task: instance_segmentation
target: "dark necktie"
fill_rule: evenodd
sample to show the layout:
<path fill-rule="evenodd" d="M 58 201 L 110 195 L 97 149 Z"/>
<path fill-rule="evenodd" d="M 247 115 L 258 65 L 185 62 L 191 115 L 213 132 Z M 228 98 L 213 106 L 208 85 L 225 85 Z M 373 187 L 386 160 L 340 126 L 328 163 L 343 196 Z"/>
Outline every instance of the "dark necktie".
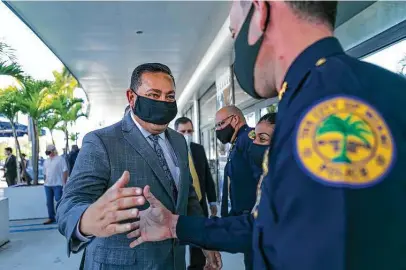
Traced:
<path fill-rule="evenodd" d="M 168 165 L 167 163 L 162 149 L 158 142 L 159 138 L 159 135 L 150 135 L 149 138 L 153 143 L 153 147 L 157 155 L 160 164 L 163 169 L 171 187 L 175 201 L 175 203 L 177 202 L 178 192 L 175 182 Z"/>

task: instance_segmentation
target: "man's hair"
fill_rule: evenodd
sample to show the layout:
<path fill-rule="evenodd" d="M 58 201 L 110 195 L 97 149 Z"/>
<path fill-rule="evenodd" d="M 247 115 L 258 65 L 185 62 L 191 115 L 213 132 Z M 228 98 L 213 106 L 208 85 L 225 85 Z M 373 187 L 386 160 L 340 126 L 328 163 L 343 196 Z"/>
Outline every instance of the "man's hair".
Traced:
<path fill-rule="evenodd" d="M 181 117 L 179 118 L 175 121 L 174 127 L 175 125 L 175 130 L 178 130 L 178 126 L 181 124 L 186 124 L 190 122 L 192 125 L 193 128 L 193 122 L 191 121 L 192 120 L 186 117 Z"/>
<path fill-rule="evenodd" d="M 175 81 L 171 71 L 168 66 L 165 65 L 160 63 L 145 63 L 147 64 L 138 65 L 140 66 L 136 67 L 132 73 L 130 85 L 130 89 L 134 90 L 132 91 L 137 91 L 138 87 L 142 84 L 142 75 L 145 73 L 164 73 L 168 75 L 169 75 L 173 82 L 173 83 L 175 87 Z"/>
<path fill-rule="evenodd" d="M 10 147 L 6 147 L 5 150 L 11 153 L 13 152 L 12 148 Z"/>
<path fill-rule="evenodd" d="M 338 1 L 286 1 L 286 4 L 290 6 L 294 10 L 298 16 L 302 18 L 310 21 L 315 20 L 323 22 L 329 25 L 333 30 L 335 25 L 337 12 L 337 7 Z"/>
<path fill-rule="evenodd" d="M 262 116 L 258 122 L 258 123 L 265 122 L 272 124 L 275 124 L 276 122 L 276 113 L 268 113 L 263 116 Z"/>
<path fill-rule="evenodd" d="M 285 1 L 286 4 L 290 6 L 293 11 L 301 18 L 309 21 L 316 20 L 323 22 L 329 25 L 333 29 L 334 29 L 336 18 L 338 1 Z M 243 10 L 246 10 L 251 7 L 252 3 L 251 1 L 241 0 L 240 4 Z"/>

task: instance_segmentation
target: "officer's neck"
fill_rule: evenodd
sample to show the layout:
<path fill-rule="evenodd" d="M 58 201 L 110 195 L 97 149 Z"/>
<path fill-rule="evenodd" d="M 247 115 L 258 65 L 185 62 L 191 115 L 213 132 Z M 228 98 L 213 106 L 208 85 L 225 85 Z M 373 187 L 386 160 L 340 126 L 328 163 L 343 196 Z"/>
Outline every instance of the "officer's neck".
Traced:
<path fill-rule="evenodd" d="M 327 25 L 312 23 L 305 23 L 301 20 L 282 27 L 284 29 L 276 28 L 277 32 L 272 40 L 275 53 L 275 62 L 277 66 L 275 68 L 275 83 L 278 90 L 282 87 L 286 74 L 296 58 L 310 46 L 316 42 L 324 38 L 333 36 L 333 32 Z M 288 29 L 290 34 L 286 35 Z M 295 32 L 291 32 L 293 28 Z"/>
<path fill-rule="evenodd" d="M 242 127 L 247 124 L 244 122 L 240 122 L 242 123 L 238 123 L 235 128 L 235 131 L 232 138 L 231 139 L 231 143 L 234 143 L 237 138 L 237 135 Z"/>

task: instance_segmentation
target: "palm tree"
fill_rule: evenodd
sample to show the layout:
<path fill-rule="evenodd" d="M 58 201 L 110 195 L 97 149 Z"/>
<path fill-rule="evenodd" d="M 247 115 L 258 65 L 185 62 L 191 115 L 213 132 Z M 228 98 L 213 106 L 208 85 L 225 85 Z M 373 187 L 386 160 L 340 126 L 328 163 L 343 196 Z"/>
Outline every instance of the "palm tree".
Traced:
<path fill-rule="evenodd" d="M 8 75 L 13 77 L 19 80 L 23 80 L 23 72 L 20 66 L 17 64 L 13 49 L 5 43 L 0 41 L 0 75 Z"/>
<path fill-rule="evenodd" d="M 62 122 L 62 124 L 57 128 L 65 133 L 66 147 L 65 145 L 66 152 L 69 148 L 69 132 L 68 128 L 81 117 L 87 117 L 87 115 L 82 112 L 83 100 L 75 98 L 70 98 L 64 95 L 60 95 L 55 98 L 52 107 L 55 111 L 55 113 L 59 115 Z"/>
<path fill-rule="evenodd" d="M 38 184 L 38 170 L 39 148 L 39 121 L 45 118 L 51 109 L 51 105 L 54 97 L 51 93 L 50 90 L 52 83 L 48 81 L 35 80 L 31 78 L 27 77 L 22 82 L 23 84 L 21 104 L 21 111 L 26 114 L 31 118 L 32 127 L 33 131 L 33 138 L 34 150 L 32 154 L 33 158 L 34 184 Z"/>
<path fill-rule="evenodd" d="M 52 141 L 52 144 L 55 145 L 55 142 L 53 134 L 54 130 L 58 129 L 57 128 L 57 125 L 61 123 L 61 119 L 59 115 L 51 113 L 52 114 L 45 115 L 47 116 L 43 118 L 38 120 L 39 129 L 43 128 L 47 128 L 50 132 Z"/>
<path fill-rule="evenodd" d="M 350 115 L 344 119 L 341 118 L 334 114 L 332 114 L 321 123 L 316 132 L 316 137 L 319 137 L 325 134 L 334 132 L 342 134 L 341 145 L 341 150 L 338 156 L 331 161 L 338 163 L 351 163 L 351 161 L 347 155 L 347 148 L 348 140 L 349 136 L 353 136 L 361 140 L 365 145 L 369 146 L 369 142 L 364 136 L 364 134 L 371 134 L 371 132 L 368 128 L 365 122 L 361 120 L 352 122 L 352 115 Z"/>
<path fill-rule="evenodd" d="M 21 160 L 23 160 L 21 149 L 17 134 L 16 125 L 16 118 L 18 113 L 21 109 L 20 105 L 22 97 L 21 92 L 15 87 L 10 86 L 10 87 L 0 90 L 0 113 L 9 120 L 12 130 L 13 136 L 15 140 L 17 151 Z M 25 171 L 25 165 L 22 161 L 23 170 L 21 171 Z"/>

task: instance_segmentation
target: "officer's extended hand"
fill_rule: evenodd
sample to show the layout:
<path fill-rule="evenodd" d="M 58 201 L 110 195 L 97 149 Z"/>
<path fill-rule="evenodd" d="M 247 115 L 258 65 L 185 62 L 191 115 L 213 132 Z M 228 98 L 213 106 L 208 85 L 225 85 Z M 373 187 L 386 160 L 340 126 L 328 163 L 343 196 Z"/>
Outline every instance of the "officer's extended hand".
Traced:
<path fill-rule="evenodd" d="M 222 261 L 221 254 L 217 251 L 212 251 L 202 250 L 206 258 L 206 266 L 205 264 L 204 270 L 217 270 L 222 268 Z"/>
<path fill-rule="evenodd" d="M 146 186 L 143 192 L 146 200 L 149 202 L 150 206 L 149 208 L 140 212 L 140 220 L 132 224 L 132 227 L 136 229 L 127 235 L 128 238 L 138 238 L 132 242 L 129 246 L 132 248 L 141 244 L 144 242 L 159 241 L 165 240 L 171 238 L 176 238 L 176 227 L 178 216 L 173 214 L 167 209 L 162 204 L 150 191 L 150 187 Z"/>
<path fill-rule="evenodd" d="M 132 228 L 130 223 L 119 223 L 122 221 L 137 218 L 139 213 L 138 209 L 133 208 L 145 204 L 145 199 L 142 195 L 142 188 L 125 188 L 129 181 L 130 175 L 128 171 L 125 171 L 119 180 L 109 189 L 95 202 L 89 206 L 82 216 L 80 222 L 80 232 L 87 236 L 106 237 L 130 231 Z"/>

